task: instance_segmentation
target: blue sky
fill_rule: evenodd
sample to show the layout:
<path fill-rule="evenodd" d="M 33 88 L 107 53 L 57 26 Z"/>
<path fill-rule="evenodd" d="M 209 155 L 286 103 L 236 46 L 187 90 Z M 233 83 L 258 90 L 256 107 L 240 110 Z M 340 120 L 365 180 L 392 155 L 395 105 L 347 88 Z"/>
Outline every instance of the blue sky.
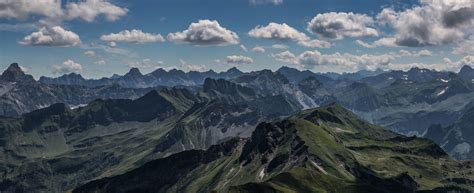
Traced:
<path fill-rule="evenodd" d="M 450 20 L 449 16 L 462 10 L 474 11 L 474 3 L 469 0 L 451 0 L 442 2 L 435 0 L 401 0 L 397 1 L 379 0 L 231 0 L 138 0 L 134 1 L 110 0 L 59 1 L 55 0 L 0 0 L 0 8 L 0 68 L 6 68 L 11 62 L 17 62 L 37 78 L 41 76 L 59 76 L 66 73 L 76 72 L 94 78 L 126 73 L 130 67 L 138 67 L 144 74 L 159 68 L 177 68 L 185 70 L 209 70 L 222 71 L 234 66 L 245 71 L 268 69 L 276 70 L 283 65 L 315 71 L 349 72 L 364 69 L 406 69 L 414 66 L 444 70 L 457 70 L 464 64 L 473 65 L 474 29 L 474 14 L 466 14 L 464 19 Z M 135 31 L 135 37 L 125 36 L 124 30 Z M 189 27 L 193 23 L 197 25 L 196 29 Z M 207 37 L 198 37 L 205 33 Z M 172 39 L 170 33 L 176 35 Z"/>

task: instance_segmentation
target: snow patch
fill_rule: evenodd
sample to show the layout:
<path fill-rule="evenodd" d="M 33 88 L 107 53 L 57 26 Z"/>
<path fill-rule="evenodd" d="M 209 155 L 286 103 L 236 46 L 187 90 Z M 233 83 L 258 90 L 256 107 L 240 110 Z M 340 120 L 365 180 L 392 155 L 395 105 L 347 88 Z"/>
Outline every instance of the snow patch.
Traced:
<path fill-rule="evenodd" d="M 81 104 L 77 105 L 72 105 L 68 107 L 72 110 L 73 110 L 78 108 L 87 106 L 87 104 Z"/>
<path fill-rule="evenodd" d="M 436 96 L 440 96 L 444 94 L 449 87 L 447 87 L 445 88 L 436 94 Z"/>
<path fill-rule="evenodd" d="M 264 178 L 265 174 L 265 168 L 262 168 L 258 174 L 257 177 L 257 181 L 260 181 Z"/>
<path fill-rule="evenodd" d="M 401 79 L 406 80 L 408 80 L 408 75 L 403 75 Z"/>
<path fill-rule="evenodd" d="M 450 80 L 441 79 L 439 80 L 445 83 L 448 83 L 449 81 Z"/>

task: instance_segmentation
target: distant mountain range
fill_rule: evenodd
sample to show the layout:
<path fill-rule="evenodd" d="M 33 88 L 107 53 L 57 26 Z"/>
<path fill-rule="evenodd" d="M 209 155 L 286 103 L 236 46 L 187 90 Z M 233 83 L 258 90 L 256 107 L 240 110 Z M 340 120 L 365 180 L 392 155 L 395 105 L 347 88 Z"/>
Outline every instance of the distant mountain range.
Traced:
<path fill-rule="evenodd" d="M 273 116 L 287 115 L 305 109 L 326 105 L 335 102 L 349 109 L 364 119 L 403 134 L 423 136 L 430 126 L 438 124 L 444 127 L 454 124 L 465 113 L 474 106 L 474 69 L 465 65 L 459 73 L 438 71 L 418 68 L 413 68 L 407 71 L 384 71 L 380 70 L 341 74 L 327 73 L 315 73 L 307 70 L 303 71 L 287 67 L 283 67 L 274 72 L 267 70 L 251 72 L 243 72 L 235 68 L 219 73 L 213 71 L 201 72 L 185 72 L 178 70 L 167 71 L 160 69 L 144 75 L 135 67 L 123 76 L 115 75 L 110 78 L 92 79 L 85 79 L 79 74 L 70 74 L 55 78 L 41 77 L 39 81 L 35 81 L 32 76 L 24 74 L 17 64 L 13 64 L 0 76 L 0 116 L 16 116 L 57 103 L 63 103 L 72 108 L 86 104 L 96 99 L 136 99 L 149 91 L 174 87 L 185 88 L 202 100 L 214 100 L 233 105 L 246 105 L 257 108 L 262 113 Z"/>
<path fill-rule="evenodd" d="M 41 108 L 47 107 L 55 103 L 65 103 L 70 107 L 84 105 L 96 99 L 101 98 L 105 99 L 112 98 L 128 98 L 132 99 L 137 98 L 154 89 L 160 89 L 160 87 L 140 88 L 125 88 L 115 84 L 93 87 L 86 87 L 79 85 L 53 85 L 35 81 L 32 76 L 24 73 L 18 65 L 15 63 L 9 66 L 0 76 L 0 116 L 17 116 Z"/>
<path fill-rule="evenodd" d="M 172 87 L 175 86 L 191 86 L 202 85 L 206 78 L 225 79 L 229 79 L 236 78 L 244 73 L 234 67 L 224 72 L 217 73 L 211 70 L 204 72 L 191 71 L 186 73 L 180 70 L 173 69 L 169 71 L 162 69 L 158 69 L 150 73 L 143 75 L 138 68 L 131 68 L 129 72 L 122 76 L 118 75 L 115 75 L 109 78 L 93 79 L 85 79 L 79 74 L 74 73 L 68 74 L 55 78 L 44 77 L 43 75 L 38 81 L 46 84 L 65 85 L 79 85 L 89 87 L 94 87 L 115 84 L 128 88 L 142 88 L 164 86 Z"/>

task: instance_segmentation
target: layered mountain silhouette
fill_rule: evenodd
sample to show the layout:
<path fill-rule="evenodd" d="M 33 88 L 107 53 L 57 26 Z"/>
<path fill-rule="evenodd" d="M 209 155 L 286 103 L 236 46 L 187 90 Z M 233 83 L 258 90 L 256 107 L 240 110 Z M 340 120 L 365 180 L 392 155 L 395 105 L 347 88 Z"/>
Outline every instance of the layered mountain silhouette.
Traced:
<path fill-rule="evenodd" d="M 144 75 L 140 72 L 138 68 L 131 68 L 129 72 L 122 76 L 118 75 L 109 78 L 93 79 L 85 79 L 81 76 L 73 73 L 64 75 L 56 78 L 42 77 L 38 81 L 46 84 L 65 85 L 79 85 L 89 87 L 93 87 L 116 84 L 128 88 L 141 88 L 162 86 L 166 86 L 170 87 L 175 86 L 191 86 L 202 85 L 206 78 L 216 78 L 229 79 L 236 78 L 244 73 L 234 67 L 224 72 L 218 73 L 213 71 L 199 72 L 196 71 L 186 72 L 174 69 L 167 71 L 161 68 Z"/>
<path fill-rule="evenodd" d="M 412 137 L 405 137 L 365 122 L 349 111 L 338 105 L 333 104 L 325 107 L 307 110 L 284 119 L 272 122 L 265 122 L 258 125 L 249 139 L 234 138 L 213 146 L 206 150 L 192 150 L 179 153 L 149 162 L 138 168 L 117 176 L 92 181 L 74 190 L 75 193 L 90 192 L 425 192 L 472 191 L 472 163 L 454 161 L 438 146 L 429 140 Z"/>
<path fill-rule="evenodd" d="M 18 64 L 12 64 L 0 77 L 0 101 L 2 112 L 0 119 L 0 160 L 0 192 L 7 192 L 144 192 L 348 192 L 472 192 L 472 162 L 453 160 L 447 153 L 459 159 L 470 159 L 472 139 L 469 129 L 472 122 L 471 114 L 474 103 L 473 84 L 466 75 L 467 67 L 459 73 L 439 72 L 427 70 L 360 72 L 339 75 L 314 73 L 285 67 L 273 72 L 269 70 L 242 72 L 235 68 L 222 72 L 184 72 L 177 70 L 166 71 L 161 69 L 144 75 L 137 69 L 131 69 L 127 74 L 94 80 L 84 79 L 80 74 L 69 74 L 58 78 L 35 81 L 32 76 L 24 73 Z M 417 137 L 406 137 L 392 131 L 408 134 L 424 134 L 439 144 Z M 392 132 L 372 123 L 389 127 Z"/>
<path fill-rule="evenodd" d="M 17 63 L 13 63 L 6 69 L 0 77 L 0 116 L 18 116 L 25 113 L 57 103 L 65 103 L 67 106 L 72 107 L 83 105 L 98 98 L 107 99 L 112 98 L 133 99 L 137 98 L 154 89 L 159 89 L 162 87 L 148 88 L 125 88 L 116 84 L 94 87 L 92 88 L 74 84 L 64 85 L 59 85 L 45 84 L 41 82 L 37 82 L 32 76 L 24 73 Z M 81 77 L 80 75 L 76 74 L 69 77 Z"/>
<path fill-rule="evenodd" d="M 292 111 L 273 112 L 253 104 L 266 104 L 257 101 L 261 98 L 242 98 L 242 100 L 221 100 L 235 97 L 237 93 L 256 93 L 226 81 L 208 79 L 206 89 L 196 94 L 186 89 L 177 88 L 154 90 L 137 99 L 97 99 L 85 106 L 73 109 L 64 104 L 57 104 L 25 114 L 17 118 L 0 118 L 0 127 L 2 131 L 0 142 L 4 144 L 2 158 L 6 162 L 0 163 L 0 170 L 5 172 L 0 191 L 13 192 L 27 192 L 33 190 L 52 192 L 62 192 L 74 188 L 79 183 L 103 176 L 116 175 L 137 167 L 150 160 L 168 156 L 180 151 L 195 149 L 206 149 L 213 145 L 234 137 L 249 137 L 257 124 L 262 121 L 285 115 Z M 280 103 L 271 98 L 262 97 L 270 104 Z"/>

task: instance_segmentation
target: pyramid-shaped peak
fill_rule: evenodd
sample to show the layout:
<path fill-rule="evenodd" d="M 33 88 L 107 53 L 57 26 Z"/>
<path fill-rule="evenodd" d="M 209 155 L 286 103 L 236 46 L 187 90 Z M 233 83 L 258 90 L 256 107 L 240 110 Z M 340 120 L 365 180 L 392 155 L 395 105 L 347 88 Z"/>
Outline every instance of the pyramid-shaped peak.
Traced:
<path fill-rule="evenodd" d="M 2 74 L 0 77 L 0 80 L 11 82 L 30 82 L 35 81 L 33 77 L 30 75 L 25 74 L 20 66 L 16 63 L 12 63 Z"/>
<path fill-rule="evenodd" d="M 15 71 L 24 73 L 23 72 L 23 71 L 19 65 L 17 64 L 19 63 L 12 63 L 7 69 L 6 71 Z"/>
<path fill-rule="evenodd" d="M 138 68 L 131 68 L 127 74 L 125 75 L 128 76 L 135 76 L 137 75 L 141 76 L 142 74 Z"/>
<path fill-rule="evenodd" d="M 241 71 L 236 67 L 233 67 L 229 69 L 228 68 L 227 72 L 243 72 Z"/>

